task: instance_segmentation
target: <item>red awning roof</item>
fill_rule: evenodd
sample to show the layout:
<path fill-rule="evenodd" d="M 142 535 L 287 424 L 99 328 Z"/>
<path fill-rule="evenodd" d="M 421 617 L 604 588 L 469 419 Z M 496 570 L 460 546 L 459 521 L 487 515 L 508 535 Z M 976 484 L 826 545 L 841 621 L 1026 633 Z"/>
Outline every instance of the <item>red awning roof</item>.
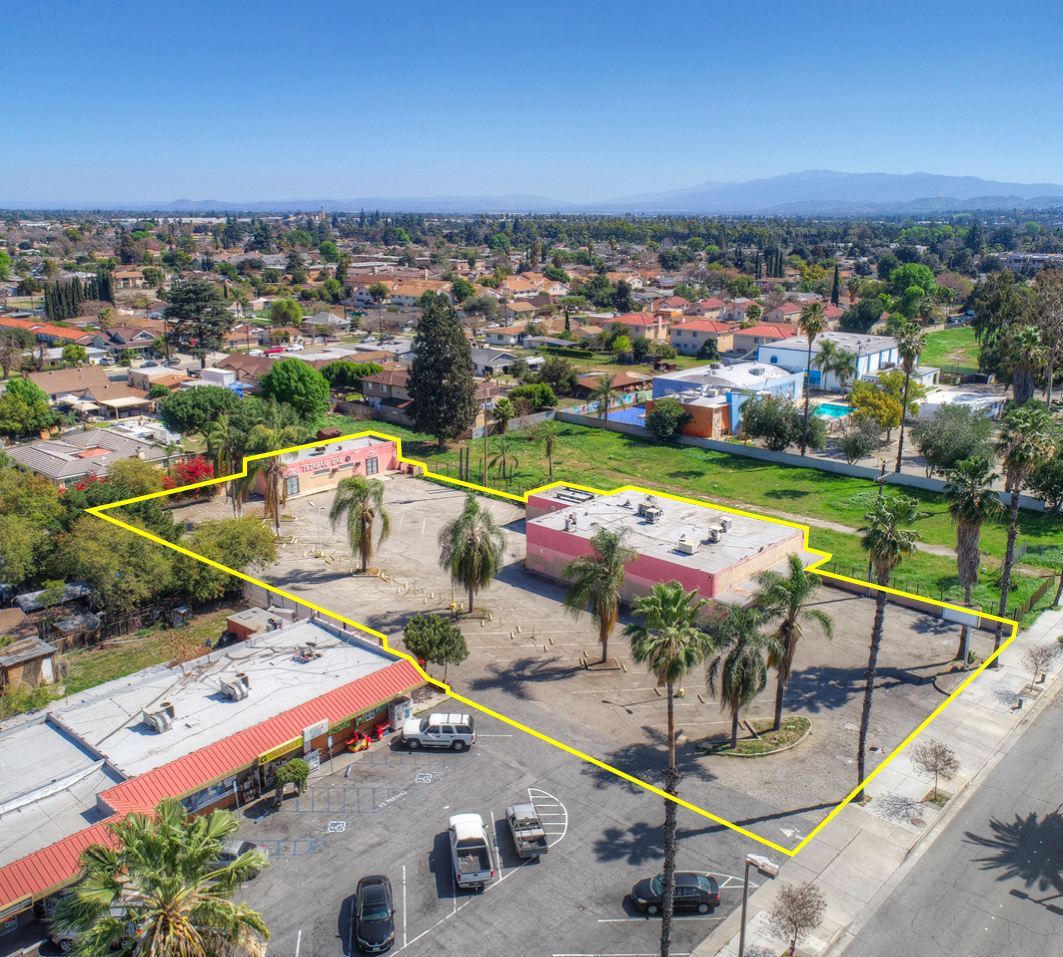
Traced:
<path fill-rule="evenodd" d="M 324 719 L 331 723 L 381 704 L 424 683 L 424 678 L 414 665 L 404 659 L 214 744 L 101 792 L 100 799 L 119 816 L 133 811 L 149 811 L 164 798 L 188 796 L 246 766 L 266 752 L 302 734 L 304 728 Z M 80 853 L 91 844 L 107 842 L 109 834 L 105 824 L 98 824 L 0 869 L 0 908 L 32 895 L 38 897 L 77 875 Z"/>

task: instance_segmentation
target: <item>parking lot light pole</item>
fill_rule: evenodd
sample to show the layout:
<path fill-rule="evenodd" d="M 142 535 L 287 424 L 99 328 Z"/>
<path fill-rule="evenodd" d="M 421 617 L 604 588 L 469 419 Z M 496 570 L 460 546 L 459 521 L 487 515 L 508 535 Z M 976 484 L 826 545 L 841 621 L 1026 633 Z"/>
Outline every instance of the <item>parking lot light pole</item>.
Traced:
<path fill-rule="evenodd" d="M 317 520 L 317 544 L 318 550 L 320 553 L 322 549 L 321 538 L 321 528 L 320 523 L 321 511 L 327 509 L 329 506 L 316 506 L 312 501 L 308 500 L 306 503 L 316 510 Z"/>
<path fill-rule="evenodd" d="M 749 870 L 751 865 L 755 867 L 759 873 L 773 879 L 779 874 L 780 865 L 761 855 L 749 854 L 745 860 L 745 866 L 740 925 L 740 933 L 738 951 L 738 957 L 743 957 L 746 920 L 747 898 L 749 879 Z"/>

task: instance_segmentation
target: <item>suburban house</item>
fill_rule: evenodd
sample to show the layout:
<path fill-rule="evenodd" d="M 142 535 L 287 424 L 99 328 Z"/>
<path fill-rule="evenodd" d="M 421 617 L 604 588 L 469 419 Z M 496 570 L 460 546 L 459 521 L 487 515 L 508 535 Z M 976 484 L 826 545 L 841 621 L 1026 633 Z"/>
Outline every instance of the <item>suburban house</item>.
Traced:
<path fill-rule="evenodd" d="M 610 283 L 615 286 L 622 281 L 627 283 L 634 290 L 641 289 L 644 284 L 644 280 L 638 273 L 628 272 L 607 272 L 606 276 Z"/>
<path fill-rule="evenodd" d="M 743 353 L 752 351 L 764 344 L 776 342 L 797 336 L 799 331 L 795 326 L 759 324 L 754 326 L 743 329 L 738 328 L 734 329 L 734 350 Z"/>
<path fill-rule="evenodd" d="M 687 309 L 686 314 L 714 320 L 719 319 L 727 305 L 721 300 L 714 298 L 709 299 L 701 300 L 693 304 Z"/>
<path fill-rule="evenodd" d="M 375 409 L 393 408 L 402 411 L 409 405 L 409 395 L 407 391 L 407 385 L 410 374 L 408 370 L 387 370 L 365 377 L 362 381 L 362 390 L 370 406 Z"/>
<path fill-rule="evenodd" d="M 794 324 L 799 320 L 803 309 L 802 305 L 792 302 L 785 302 L 765 312 L 763 317 L 765 322 L 770 324 L 789 323 Z"/>
<path fill-rule="evenodd" d="M 348 330 L 351 322 L 346 318 L 326 311 L 322 311 L 304 319 L 303 328 L 308 334 L 317 335 L 337 335 Z"/>
<path fill-rule="evenodd" d="M 510 365 L 518 359 L 513 353 L 491 349 L 472 348 L 472 358 L 474 365 L 474 373 L 477 376 L 485 377 L 508 374 Z"/>
<path fill-rule="evenodd" d="M 758 304 L 749 299 L 736 299 L 725 304 L 725 308 L 717 318 L 722 321 L 728 321 L 738 323 L 746 321 L 749 307 L 756 305 L 760 308 Z"/>
<path fill-rule="evenodd" d="M 144 289 L 148 284 L 141 269 L 137 266 L 117 265 L 113 273 L 112 277 L 115 288 L 122 289 Z"/>
<path fill-rule="evenodd" d="M 111 409 L 117 419 L 122 411 L 145 409 L 150 405 L 145 392 L 131 388 L 122 382 L 112 382 L 98 366 L 84 366 L 78 368 L 49 370 L 29 374 L 28 378 L 44 390 L 53 404 L 70 406 L 82 412 L 98 411 L 102 406 Z"/>
<path fill-rule="evenodd" d="M 25 329 L 33 333 L 38 341 L 51 344 L 78 340 L 82 335 L 81 330 L 75 327 L 66 327 L 35 321 L 5 316 L 0 318 L 0 328 L 18 328 Z"/>
<path fill-rule="evenodd" d="M 539 313 L 540 307 L 535 305 L 530 299 L 520 299 L 501 303 L 501 313 L 504 318 L 510 320 L 526 321 L 532 319 Z"/>
<path fill-rule="evenodd" d="M 895 368 L 899 360 L 896 339 L 889 337 L 836 331 L 830 330 L 817 335 L 812 342 L 812 361 L 822 349 L 824 343 L 830 341 L 840 350 L 845 350 L 857 356 L 857 378 L 868 376 L 877 377 L 878 372 Z M 809 342 L 807 336 L 799 335 L 785 340 L 760 345 L 757 354 L 758 362 L 803 374 L 806 368 Z M 830 391 L 839 391 L 840 384 L 833 372 L 824 373 L 813 365 L 808 374 L 810 386 Z"/>
<path fill-rule="evenodd" d="M 731 324 L 708 320 L 695 320 L 673 325 L 669 329 L 669 341 L 679 354 L 696 356 L 706 340 L 712 339 L 716 341 L 718 350 L 722 353 L 731 351 L 734 345 L 734 328 Z"/>
<path fill-rule="evenodd" d="M 615 317 L 608 322 L 609 326 L 618 323 L 624 326 L 627 334 L 632 341 L 639 337 L 643 337 L 655 342 L 663 342 L 668 341 L 668 323 L 662 314 L 652 315 L 645 313 L 632 313 Z"/>
<path fill-rule="evenodd" d="M 215 364 L 215 368 L 232 370 L 236 372 L 236 381 L 254 386 L 264 376 L 270 372 L 274 363 L 274 358 L 267 356 L 253 356 L 245 354 L 235 353 L 227 356 Z"/>
<path fill-rule="evenodd" d="M 154 331 L 140 327 L 116 327 L 102 333 L 104 345 L 111 353 L 116 354 L 128 351 L 134 354 L 142 354 L 152 350 L 155 346 L 158 336 Z"/>
<path fill-rule="evenodd" d="M 492 346 L 514 346 L 520 344 L 524 336 L 526 325 L 522 324 L 485 330 L 485 342 Z"/>
<path fill-rule="evenodd" d="M 684 315 L 691 304 L 688 300 L 679 296 L 672 296 L 655 300 L 651 306 L 651 310 L 654 314 L 666 317 L 678 317 Z"/>
<path fill-rule="evenodd" d="M 635 372 L 622 371 L 614 375 L 611 392 L 615 395 L 626 395 L 646 389 L 653 380 L 651 375 Z M 578 397 L 586 398 L 590 396 L 601 383 L 603 373 L 589 373 L 578 378 L 575 392 Z"/>
<path fill-rule="evenodd" d="M 409 282 L 404 282 L 396 285 L 391 289 L 390 302 L 394 305 L 406 308 L 413 307 L 425 292 L 431 291 L 441 293 L 449 296 L 451 284 L 445 281 L 427 280 L 414 280 Z"/>
<path fill-rule="evenodd" d="M 515 277 L 508 277 L 502 281 L 499 287 L 499 291 L 506 299 L 529 299 L 543 292 L 539 284 Z"/>
<path fill-rule="evenodd" d="M 370 286 L 381 282 L 388 288 L 388 297 L 398 282 L 395 280 L 373 275 L 364 277 L 352 282 L 354 299 L 361 306 L 373 304 L 373 300 L 369 290 Z"/>

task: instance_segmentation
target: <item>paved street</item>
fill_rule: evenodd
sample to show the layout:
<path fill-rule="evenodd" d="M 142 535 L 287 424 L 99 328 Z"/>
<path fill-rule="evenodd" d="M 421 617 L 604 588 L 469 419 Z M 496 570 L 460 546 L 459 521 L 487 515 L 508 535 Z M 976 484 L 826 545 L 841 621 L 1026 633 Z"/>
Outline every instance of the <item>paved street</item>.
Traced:
<path fill-rule="evenodd" d="M 992 772 L 971 799 L 846 950 L 846 957 L 884 957 L 900 953 L 925 957 L 999 957 L 1005 955 L 1058 953 L 1063 903 L 1063 818 L 1060 813 L 1063 783 L 1063 699 L 1057 696 Z"/>

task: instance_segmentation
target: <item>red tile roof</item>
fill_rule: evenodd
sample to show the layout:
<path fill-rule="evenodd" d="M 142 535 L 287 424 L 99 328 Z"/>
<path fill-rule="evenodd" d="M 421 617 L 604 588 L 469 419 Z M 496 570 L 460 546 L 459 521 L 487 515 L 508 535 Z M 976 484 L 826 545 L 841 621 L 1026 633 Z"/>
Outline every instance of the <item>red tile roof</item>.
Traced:
<path fill-rule="evenodd" d="M 18 328 L 30 330 L 35 334 L 39 334 L 73 340 L 84 334 L 78 327 L 63 327 L 41 322 L 4 317 L 0 319 L 0 326 L 10 328 Z"/>
<path fill-rule="evenodd" d="M 357 714 L 423 684 L 424 678 L 411 662 L 401 659 L 376 672 L 161 767 L 118 784 L 98 795 L 104 804 L 118 814 L 149 810 L 166 797 L 184 797 L 224 778 L 255 761 L 262 754 L 301 735 L 304 728 L 325 719 L 332 723 L 353 714 Z M 106 842 L 109 834 L 104 822 L 82 831 L 0 869 L 0 908 L 31 895 L 38 897 L 67 882 L 78 872 L 80 853 L 91 844 Z"/>
<path fill-rule="evenodd" d="M 736 326 L 732 323 L 709 320 L 701 319 L 703 320 L 692 320 L 671 326 L 671 331 L 684 330 L 691 330 L 711 332 L 729 332 L 735 330 Z"/>
<path fill-rule="evenodd" d="M 766 324 L 760 324 L 749 328 L 735 330 L 736 334 L 758 336 L 762 337 L 787 338 L 798 335 L 800 330 L 795 326 L 785 326 Z"/>
<path fill-rule="evenodd" d="M 694 305 L 707 309 L 721 309 L 726 308 L 726 303 L 719 299 L 715 298 L 711 298 L 699 301 Z"/>
<path fill-rule="evenodd" d="M 658 317 L 647 313 L 636 313 L 622 315 L 607 321 L 607 324 L 612 323 L 621 323 L 626 325 L 639 326 L 648 326 L 657 325 L 658 321 Z"/>

